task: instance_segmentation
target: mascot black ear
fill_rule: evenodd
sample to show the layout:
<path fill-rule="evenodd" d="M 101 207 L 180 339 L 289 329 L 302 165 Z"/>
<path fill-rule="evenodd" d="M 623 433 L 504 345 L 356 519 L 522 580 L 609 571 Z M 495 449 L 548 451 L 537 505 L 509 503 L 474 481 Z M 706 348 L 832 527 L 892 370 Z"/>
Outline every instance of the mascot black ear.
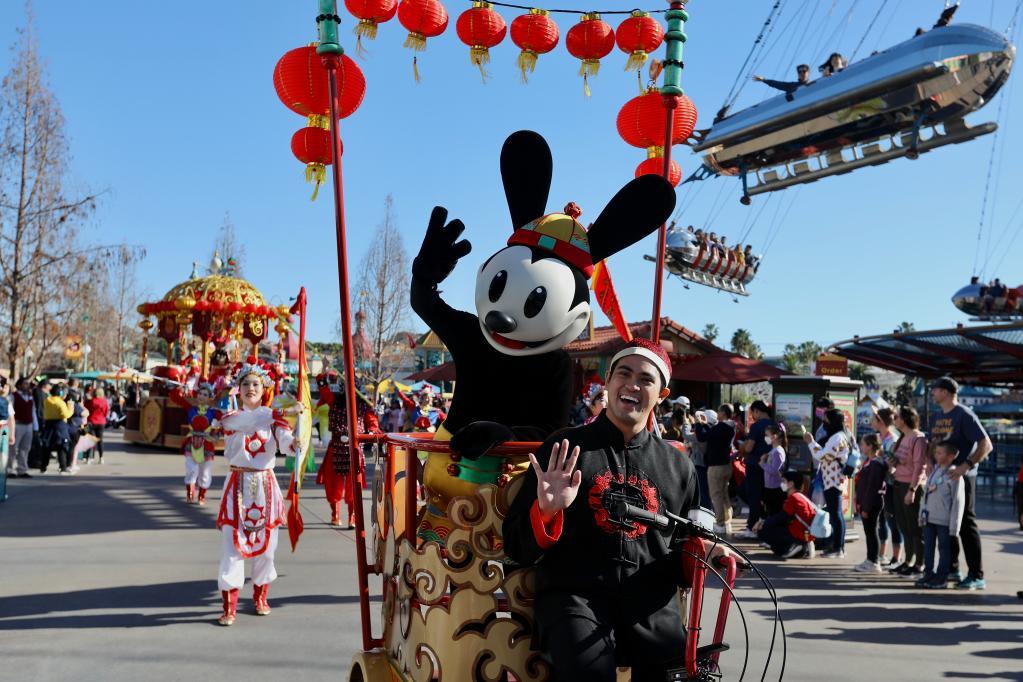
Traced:
<path fill-rule="evenodd" d="M 552 175 L 552 157 L 550 149 L 545 140 L 537 133 L 530 131 L 517 131 L 507 138 L 502 149 L 501 158 L 501 170 L 506 197 L 511 215 L 513 231 L 540 217 L 545 216 Z"/>
<path fill-rule="evenodd" d="M 588 230 L 588 238 L 592 260 L 594 264 L 628 247 L 650 234 L 667 221 L 674 209 L 676 200 L 674 188 L 662 177 L 657 175 L 644 175 L 629 182 L 614 196 Z"/>

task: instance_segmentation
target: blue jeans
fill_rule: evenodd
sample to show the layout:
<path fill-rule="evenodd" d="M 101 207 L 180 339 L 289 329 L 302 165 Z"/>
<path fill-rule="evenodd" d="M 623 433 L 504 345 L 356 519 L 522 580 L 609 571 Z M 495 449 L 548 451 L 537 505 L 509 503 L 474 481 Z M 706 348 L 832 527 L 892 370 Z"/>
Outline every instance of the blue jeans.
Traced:
<path fill-rule="evenodd" d="M 923 529 L 924 549 L 924 559 L 925 577 L 932 577 L 937 580 L 945 580 L 949 574 L 951 562 L 951 539 L 949 527 L 935 524 L 927 523 Z M 934 564 L 936 544 L 939 554 L 938 563 L 936 569 Z"/>
<path fill-rule="evenodd" d="M 842 512 L 842 491 L 838 488 L 829 488 L 824 491 L 824 498 L 833 531 L 831 551 L 835 551 L 844 550 L 845 533 L 846 527 L 844 516 Z"/>

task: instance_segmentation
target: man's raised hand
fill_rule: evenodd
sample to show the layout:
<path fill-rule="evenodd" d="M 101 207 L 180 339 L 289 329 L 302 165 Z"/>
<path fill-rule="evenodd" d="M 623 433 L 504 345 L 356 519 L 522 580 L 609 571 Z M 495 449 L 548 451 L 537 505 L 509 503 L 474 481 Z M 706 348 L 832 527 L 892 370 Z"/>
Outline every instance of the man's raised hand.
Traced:
<path fill-rule="evenodd" d="M 575 499 L 581 482 L 582 472 L 575 469 L 580 451 L 579 446 L 574 447 L 569 455 L 569 443 L 566 438 L 560 444 L 556 443 L 552 446 L 547 471 L 543 469 L 533 454 L 529 454 L 532 467 L 537 477 L 537 501 L 542 520 L 546 523 L 550 522 L 558 512 L 567 509 Z"/>

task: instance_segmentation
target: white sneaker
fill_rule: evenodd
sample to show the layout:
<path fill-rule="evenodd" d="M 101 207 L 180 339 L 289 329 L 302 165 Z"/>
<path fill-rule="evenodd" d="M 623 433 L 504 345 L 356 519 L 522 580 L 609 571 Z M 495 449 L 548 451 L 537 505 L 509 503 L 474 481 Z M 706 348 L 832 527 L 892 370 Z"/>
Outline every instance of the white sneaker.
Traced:
<path fill-rule="evenodd" d="M 740 539 L 756 539 L 757 537 L 756 533 L 749 529 L 744 529 L 735 535 Z"/>
<path fill-rule="evenodd" d="M 868 560 L 865 560 L 854 567 L 854 571 L 869 573 L 881 573 L 882 570 L 879 564 Z"/>

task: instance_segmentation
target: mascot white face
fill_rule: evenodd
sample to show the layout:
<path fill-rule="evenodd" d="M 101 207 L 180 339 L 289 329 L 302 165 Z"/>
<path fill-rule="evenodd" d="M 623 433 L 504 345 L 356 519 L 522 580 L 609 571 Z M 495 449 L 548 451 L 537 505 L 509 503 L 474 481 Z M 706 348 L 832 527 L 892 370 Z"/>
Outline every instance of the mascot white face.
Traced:
<path fill-rule="evenodd" d="M 557 257 L 542 254 L 522 244 L 503 248 L 484 263 L 477 275 L 475 301 L 481 330 L 485 339 L 497 350 L 507 355 L 524 356 L 545 353 L 562 347 L 580 335 L 587 325 L 591 313 L 586 279 L 579 273 Z"/>

